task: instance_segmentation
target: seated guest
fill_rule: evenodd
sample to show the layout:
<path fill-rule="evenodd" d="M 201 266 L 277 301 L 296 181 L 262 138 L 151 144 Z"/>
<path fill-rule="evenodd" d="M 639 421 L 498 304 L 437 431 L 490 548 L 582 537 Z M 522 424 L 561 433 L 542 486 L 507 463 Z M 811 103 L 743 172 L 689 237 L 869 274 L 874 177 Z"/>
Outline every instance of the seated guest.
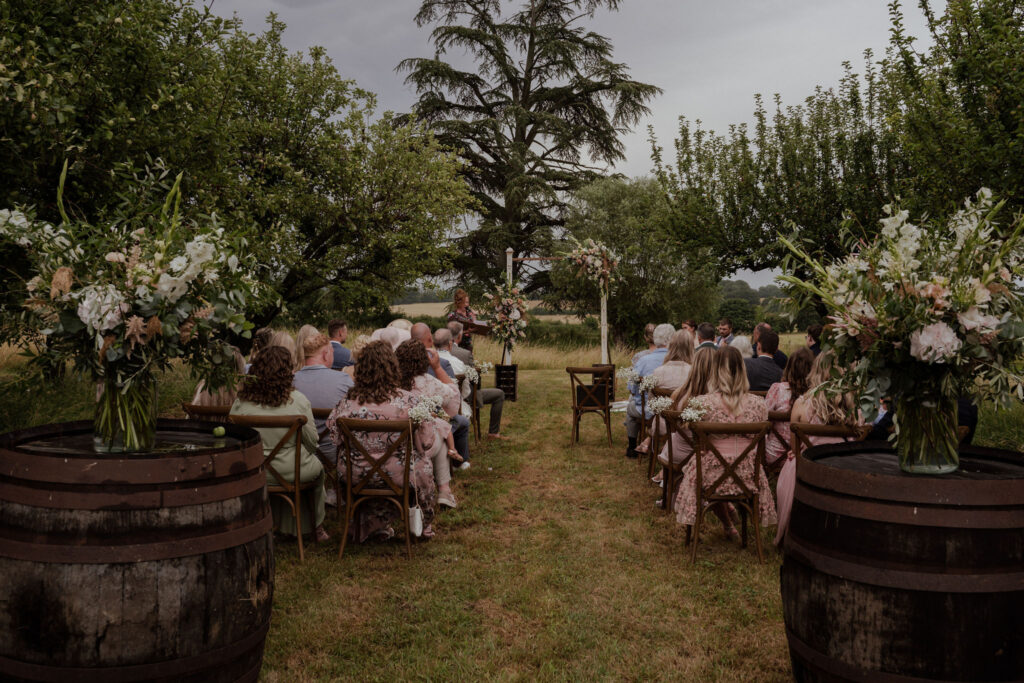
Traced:
<path fill-rule="evenodd" d="M 334 358 L 334 353 L 329 338 L 321 332 L 306 338 L 304 345 L 304 366 L 294 374 L 293 386 L 308 399 L 313 409 L 332 410 L 344 398 L 354 382 L 346 373 L 329 370 Z M 332 463 L 336 463 L 336 451 L 329 435 L 325 434 L 320 441 L 320 452 Z M 323 432 L 327 421 L 318 417 L 315 421 L 318 432 Z"/>
<path fill-rule="evenodd" d="M 630 363 L 635 365 L 638 359 L 652 352 L 657 348 L 653 340 L 653 335 L 656 325 L 652 323 L 648 323 L 644 329 L 644 340 L 647 345 L 647 348 L 634 354 Z"/>
<path fill-rule="evenodd" d="M 888 399 L 884 399 L 877 416 L 872 424 L 872 429 L 866 440 L 874 440 L 889 441 L 894 427 L 895 407 L 892 401 Z M 978 422 L 978 406 L 969 399 L 961 396 L 958 400 L 958 427 L 968 427 L 967 435 L 961 440 L 960 445 L 968 445 L 972 443 Z"/>
<path fill-rule="evenodd" d="M 364 347 L 373 341 L 369 335 L 361 334 L 352 345 L 351 354 L 351 359 L 353 364 L 342 369 L 342 371 L 354 379 L 354 364 L 358 362 L 359 355 Z"/>
<path fill-rule="evenodd" d="M 269 342 L 268 346 L 278 346 L 285 349 L 293 357 L 293 372 L 298 370 L 301 366 L 298 360 L 298 353 L 294 337 L 286 331 L 281 330 L 274 333 Z"/>
<path fill-rule="evenodd" d="M 479 386 L 476 393 L 476 410 L 482 411 L 484 405 L 491 405 L 487 437 L 493 439 L 505 440 L 509 438 L 500 434 L 502 413 L 505 399 L 504 391 L 495 387 L 488 387 Z M 448 323 L 448 329 L 452 335 L 452 343 L 449 350 L 455 356 L 461 360 L 469 367 L 475 367 L 475 362 L 471 351 L 460 347 L 460 337 L 463 327 L 461 323 L 453 321 Z"/>
<path fill-rule="evenodd" d="M 809 377 L 814 361 L 813 353 L 806 347 L 802 347 L 790 356 L 781 377 L 781 381 L 771 385 L 765 398 L 768 411 L 791 413 L 794 401 L 809 390 Z M 790 448 L 790 420 L 775 421 L 773 432 L 769 433 L 766 443 L 766 464 L 772 464 L 779 460 Z"/>
<path fill-rule="evenodd" d="M 247 373 L 251 364 L 261 350 L 268 347 L 272 338 L 275 333 L 273 329 L 269 327 L 261 327 L 253 335 L 249 358 L 248 362 L 244 365 L 244 372 Z"/>
<path fill-rule="evenodd" d="M 828 352 L 819 355 L 815 360 L 808 381 L 810 388 L 792 404 L 791 422 L 825 425 L 841 425 L 854 426 L 862 424 L 853 394 L 831 394 L 816 390 L 835 373 L 842 372 L 837 366 L 834 353 Z M 778 516 L 779 524 L 775 540 L 776 546 L 782 543 L 789 522 L 795 488 L 796 460 L 791 448 L 777 481 Z M 841 437 L 809 437 L 811 444 L 816 445 L 843 442 Z"/>
<path fill-rule="evenodd" d="M 325 514 L 324 468 L 315 453 L 319 445 L 318 436 L 309 400 L 292 386 L 294 356 L 285 348 L 273 345 L 260 352 L 251 367 L 248 381 L 243 384 L 229 412 L 233 415 L 258 416 L 278 416 L 301 415 L 306 417 L 306 423 L 302 428 L 299 472 L 295 472 L 295 442 L 289 438 L 272 460 L 273 468 L 288 482 L 317 482 L 315 487 L 302 493 L 312 495 L 311 503 L 302 505 L 302 529 L 314 531 L 319 542 L 329 539 L 322 526 Z M 277 497 L 271 497 L 271 508 L 281 534 L 295 535 L 296 529 L 295 521 L 291 508 Z M 267 457 L 287 432 L 287 428 L 260 428 L 264 453 Z M 267 484 L 278 485 L 277 479 L 267 471 Z"/>
<path fill-rule="evenodd" d="M 431 362 L 427 373 L 446 383 L 455 383 L 455 373 L 449 361 L 439 357 L 433 345 L 433 336 L 429 327 L 423 323 L 415 323 L 411 329 L 411 338 L 420 342 L 424 346 Z M 469 437 L 469 419 L 463 415 L 454 414 L 451 421 L 456 448 L 463 461 L 458 469 L 466 469 L 470 468 Z M 438 363 L 434 363 L 434 356 L 438 356 Z"/>
<path fill-rule="evenodd" d="M 750 337 L 743 335 L 736 335 L 730 344 L 740 351 L 741 355 L 744 359 L 752 358 L 754 356 L 754 352 Z"/>
<path fill-rule="evenodd" d="M 392 321 L 386 327 L 398 329 L 406 332 L 410 331 L 413 324 L 412 322 L 408 320 L 403 318 L 399 318 Z"/>
<path fill-rule="evenodd" d="M 195 405 L 210 407 L 220 406 L 227 407 L 233 405 L 242 382 L 242 377 L 246 372 L 246 363 L 244 358 L 236 347 L 231 347 L 235 366 L 236 381 L 213 392 L 207 390 L 204 379 L 199 381 L 191 402 Z M 226 421 L 226 418 L 212 417 L 203 418 L 214 421 Z"/>
<path fill-rule="evenodd" d="M 717 335 L 715 339 L 715 344 L 720 348 L 731 344 L 733 340 L 733 326 L 731 320 L 728 318 L 722 317 L 719 321 L 717 329 Z"/>
<path fill-rule="evenodd" d="M 749 387 L 742 357 L 737 350 L 724 345 L 718 352 L 712 391 L 699 397 L 710 407 L 700 422 L 717 423 L 744 423 L 767 421 L 767 409 L 762 398 L 748 392 Z M 696 460 L 692 458 L 684 467 L 682 480 L 675 501 L 677 521 L 685 525 L 693 525 L 701 511 L 697 510 L 696 489 Z M 735 471 L 749 489 L 759 488 L 761 492 L 759 516 L 763 525 L 773 525 L 776 520 L 776 513 L 768 482 L 763 469 L 759 473 L 758 481 L 754 481 L 754 459 L 747 456 Z M 715 438 L 715 447 L 730 465 L 749 444 L 749 438 L 737 436 Z M 724 469 L 720 461 L 712 454 L 704 454 L 702 465 L 704 481 L 700 485 L 709 485 L 723 476 Z M 716 506 L 712 509 L 722 522 L 727 538 L 738 538 L 739 534 L 730 520 L 725 506 Z M 730 478 L 725 478 L 716 491 L 722 494 L 742 494 L 741 488 Z"/>
<path fill-rule="evenodd" d="M 772 329 L 770 325 L 764 321 L 756 325 L 751 339 L 753 348 L 753 353 L 755 356 L 758 352 L 758 344 L 761 333 Z M 787 357 L 785 353 L 777 349 L 773 356 L 774 361 L 779 367 L 784 369 L 786 367 Z"/>
<path fill-rule="evenodd" d="M 308 339 L 320 334 L 319 330 L 314 325 L 303 324 L 295 335 L 296 355 L 298 366 L 297 370 L 302 368 L 305 364 L 305 344 Z"/>
<path fill-rule="evenodd" d="M 661 324 L 656 327 L 653 333 L 654 350 L 642 356 L 633 364 L 633 368 L 641 378 L 651 374 L 657 367 L 661 365 L 667 353 L 667 345 L 675 331 L 671 324 Z M 625 424 L 627 429 L 628 445 L 626 457 L 631 458 L 638 457 L 636 449 L 641 417 L 641 400 L 639 388 L 636 384 L 631 383 L 629 387 L 632 398 L 627 404 L 627 412 Z"/>
<path fill-rule="evenodd" d="M 400 345 L 396 352 L 399 366 L 399 387 L 410 393 L 418 400 L 425 396 L 433 396 L 441 399 L 443 409 L 450 419 L 457 412 L 460 401 L 455 383 L 445 383 L 426 373 L 431 363 L 438 364 L 438 357 L 429 358 L 422 344 L 415 340 L 408 340 Z M 439 503 L 452 508 L 456 507 L 455 499 L 450 488 L 450 468 L 449 459 L 461 463 L 462 459 L 455 447 L 452 435 L 452 427 L 448 419 L 438 417 L 433 420 L 437 437 L 446 442 L 446 448 L 436 450 L 433 454 L 433 475 L 439 490 Z"/>
<path fill-rule="evenodd" d="M 386 420 L 406 420 L 417 401 L 413 395 L 399 387 L 399 366 L 394 352 L 385 342 L 370 342 L 362 351 L 355 367 L 355 381 L 347 396 L 331 413 L 328 422 L 333 442 L 340 447 L 342 440 L 336 422 L 338 418 Z M 433 422 L 427 421 L 415 427 L 413 454 L 398 451 L 397 457 L 390 457 L 382 467 L 391 479 L 402 484 L 405 458 L 413 458 L 410 468 L 411 483 L 424 516 L 423 538 L 433 538 L 432 524 L 435 514 L 436 487 L 434 481 L 432 456 L 437 448 L 443 448 L 443 441 L 437 438 Z M 361 517 L 355 533 L 356 540 L 362 542 L 374 534 L 388 538 L 394 535 L 392 524 L 395 519 L 401 519 L 395 506 L 384 500 L 372 500 L 360 506 Z M 396 438 L 395 434 L 354 432 L 372 458 L 381 458 Z M 358 481 L 371 471 L 371 464 L 358 453 L 352 463 L 353 475 Z M 338 469 L 340 475 L 346 476 L 345 462 L 339 458 Z"/>
<path fill-rule="evenodd" d="M 657 388 L 673 390 L 685 384 L 691 370 L 691 364 L 694 351 L 694 344 L 692 335 L 687 330 L 679 330 L 673 334 L 668 345 L 668 349 L 662 364 L 653 370 L 652 374 L 657 378 Z"/>
<path fill-rule="evenodd" d="M 697 348 L 708 347 L 717 347 L 715 340 L 716 331 L 714 326 L 708 322 L 703 322 L 697 326 L 696 338 Z"/>
<path fill-rule="evenodd" d="M 400 328 L 395 327 L 377 328 L 371 335 L 371 341 L 384 341 L 390 345 L 394 351 L 403 342 L 411 338 L 411 336 L 409 332 Z"/>
<path fill-rule="evenodd" d="M 433 333 L 434 347 L 437 351 L 440 358 L 449 362 L 454 370 L 456 382 L 459 375 L 465 376 L 467 367 L 460 359 L 451 353 L 452 339 L 450 331 L 446 328 L 440 328 Z M 470 382 L 466 380 L 460 388 L 462 403 L 461 415 L 472 418 L 472 410 L 468 404 L 467 399 L 471 397 L 472 389 Z"/>
<path fill-rule="evenodd" d="M 744 361 L 751 391 L 766 391 L 775 383 L 781 380 L 782 370 L 774 361 L 774 353 L 778 347 L 779 339 L 777 334 L 770 330 L 766 330 L 760 336 L 758 347 L 758 356 L 754 358 L 749 358 Z"/>
<path fill-rule="evenodd" d="M 692 319 L 686 319 L 681 323 L 680 330 L 685 330 L 691 333 L 690 334 L 695 336 L 698 323 Z"/>
<path fill-rule="evenodd" d="M 354 364 L 350 350 L 343 346 L 344 342 L 347 340 L 348 332 L 347 324 L 344 320 L 334 319 L 329 322 L 328 327 L 328 335 L 330 339 L 333 355 L 330 368 L 334 370 L 341 370 Z"/>
<path fill-rule="evenodd" d="M 807 334 L 806 341 L 814 356 L 818 356 L 821 352 L 820 342 L 823 331 L 823 327 L 819 324 L 815 324 L 810 326 L 807 330 Z"/>

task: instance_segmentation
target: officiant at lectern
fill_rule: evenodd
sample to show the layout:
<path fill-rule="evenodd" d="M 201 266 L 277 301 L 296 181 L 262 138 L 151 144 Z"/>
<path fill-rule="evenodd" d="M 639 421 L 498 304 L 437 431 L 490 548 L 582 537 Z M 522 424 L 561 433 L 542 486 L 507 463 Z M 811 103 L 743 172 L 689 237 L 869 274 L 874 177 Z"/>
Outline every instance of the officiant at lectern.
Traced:
<path fill-rule="evenodd" d="M 454 294 L 454 298 L 452 310 L 448 313 L 447 320 L 450 322 L 454 321 L 462 323 L 464 327 L 464 331 L 462 340 L 458 346 L 472 352 L 472 344 L 471 329 L 477 325 L 475 312 L 469 307 L 469 295 L 464 289 L 457 289 Z"/>

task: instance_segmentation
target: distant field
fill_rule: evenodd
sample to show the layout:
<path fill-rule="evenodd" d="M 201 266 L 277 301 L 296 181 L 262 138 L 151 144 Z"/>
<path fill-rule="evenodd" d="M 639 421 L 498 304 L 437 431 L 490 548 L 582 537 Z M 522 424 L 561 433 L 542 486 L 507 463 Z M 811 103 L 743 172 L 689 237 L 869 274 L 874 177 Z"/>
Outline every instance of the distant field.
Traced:
<path fill-rule="evenodd" d="M 447 314 L 448 301 L 447 302 L 400 304 L 391 307 L 392 312 L 408 317 L 425 316 L 443 316 Z M 579 323 L 579 319 L 571 315 L 537 315 L 531 317 L 548 322 Z M 529 301 L 527 305 L 531 308 L 541 305 L 541 301 Z"/>

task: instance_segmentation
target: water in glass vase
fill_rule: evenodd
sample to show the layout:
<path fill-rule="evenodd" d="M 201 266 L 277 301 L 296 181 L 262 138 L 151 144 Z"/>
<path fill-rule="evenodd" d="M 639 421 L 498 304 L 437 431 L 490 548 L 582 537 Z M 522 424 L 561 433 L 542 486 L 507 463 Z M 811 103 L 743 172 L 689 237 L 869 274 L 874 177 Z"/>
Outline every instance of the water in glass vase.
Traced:
<path fill-rule="evenodd" d="M 156 380 L 150 377 L 141 378 L 136 377 L 120 386 L 114 378 L 108 378 L 98 383 L 94 427 L 93 448 L 97 453 L 122 453 L 152 451 L 155 441 L 158 406 Z"/>
<path fill-rule="evenodd" d="M 956 471 L 959 466 L 957 425 L 958 421 L 957 399 L 943 396 L 923 398 L 915 396 L 904 396 L 897 399 L 895 417 L 896 435 L 896 447 L 901 471 L 913 474 L 946 474 Z"/>

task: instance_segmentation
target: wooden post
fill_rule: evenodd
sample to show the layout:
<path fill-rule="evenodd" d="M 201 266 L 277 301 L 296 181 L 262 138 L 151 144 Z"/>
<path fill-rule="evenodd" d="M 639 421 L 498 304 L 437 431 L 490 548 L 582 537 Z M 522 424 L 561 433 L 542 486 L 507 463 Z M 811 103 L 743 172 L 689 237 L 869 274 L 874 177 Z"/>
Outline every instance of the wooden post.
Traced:
<path fill-rule="evenodd" d="M 511 287 L 513 274 L 513 255 L 514 251 L 512 247 L 508 247 L 506 250 L 506 270 L 507 282 Z M 502 361 L 502 365 L 511 365 L 512 363 L 511 347 L 506 343 L 503 348 Z"/>
<path fill-rule="evenodd" d="M 610 355 L 608 349 L 607 309 L 607 301 L 608 297 L 606 293 L 602 292 L 601 299 L 601 363 L 607 366 L 610 362 Z"/>

